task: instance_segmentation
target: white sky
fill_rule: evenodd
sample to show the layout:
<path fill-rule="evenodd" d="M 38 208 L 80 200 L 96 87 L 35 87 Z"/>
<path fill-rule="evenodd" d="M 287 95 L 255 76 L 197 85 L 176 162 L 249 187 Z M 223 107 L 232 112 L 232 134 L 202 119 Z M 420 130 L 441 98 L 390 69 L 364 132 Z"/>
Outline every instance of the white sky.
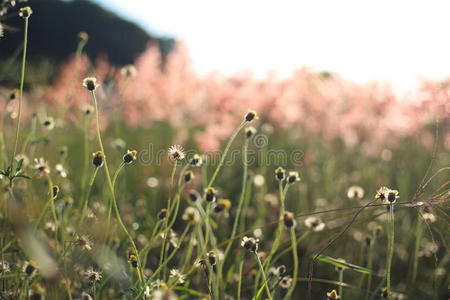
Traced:
<path fill-rule="evenodd" d="M 412 88 L 419 75 L 428 78 L 442 78 L 450 74 L 450 1 L 359 0 L 299 0 L 295 1 L 235 0 L 126 0 L 96 0 L 119 14 L 136 21 L 152 32 L 171 35 L 186 42 L 196 68 L 201 74 L 217 69 L 227 73 L 249 69 L 260 75 L 272 69 L 283 75 L 303 65 L 314 69 L 334 71 L 349 79 L 361 82 L 380 80 L 392 83 L 394 87 L 404 90 Z"/>

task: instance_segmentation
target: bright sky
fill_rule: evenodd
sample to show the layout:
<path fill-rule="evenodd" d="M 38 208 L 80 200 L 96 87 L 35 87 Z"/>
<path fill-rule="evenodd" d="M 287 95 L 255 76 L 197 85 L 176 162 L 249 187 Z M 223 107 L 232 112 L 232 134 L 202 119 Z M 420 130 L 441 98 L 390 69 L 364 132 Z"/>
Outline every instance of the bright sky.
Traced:
<path fill-rule="evenodd" d="M 341 0 L 337 1 L 313 0 L 272 0 L 159 0 L 95 0 L 119 14 L 137 22 L 152 32 L 171 35 L 186 42 L 195 66 L 199 72 L 204 73 L 217 69 L 227 73 L 249 69 L 260 75 L 273 69 L 282 75 L 305 65 L 314 69 L 334 71 L 349 79 L 361 82 L 380 80 L 392 83 L 397 88 L 404 90 L 411 89 L 419 75 L 428 78 L 442 78 L 450 75 L 450 1 L 425 0 L 421 1 L 409 0 Z"/>

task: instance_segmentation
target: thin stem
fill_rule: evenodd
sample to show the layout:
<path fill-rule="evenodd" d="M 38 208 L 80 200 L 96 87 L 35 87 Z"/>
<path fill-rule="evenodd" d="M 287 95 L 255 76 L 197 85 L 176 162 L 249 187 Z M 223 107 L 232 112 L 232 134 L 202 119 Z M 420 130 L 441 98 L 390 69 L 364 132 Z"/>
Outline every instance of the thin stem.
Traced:
<path fill-rule="evenodd" d="M 104 160 L 104 164 L 106 176 L 111 194 L 114 209 L 118 223 L 121 228 L 127 236 L 131 244 L 137 259 L 139 271 L 138 274 L 140 283 L 143 283 L 143 273 L 142 266 L 138 252 L 137 248 L 132 237 L 126 228 L 122 220 L 116 199 L 113 184 L 110 175 L 106 157 L 106 153 L 105 153 L 101 137 L 100 131 L 99 118 L 98 105 L 95 93 L 94 91 L 91 91 L 91 94 L 94 100 L 96 119 L 96 127 L 98 143 L 101 150 L 105 156 Z"/>
<path fill-rule="evenodd" d="M 48 202 L 49 202 L 52 214 L 54 220 L 55 228 L 55 240 L 57 240 L 58 234 L 58 219 L 54 202 L 53 191 L 53 183 L 50 176 L 47 173 L 47 178 L 48 188 L 49 198 Z"/>
<path fill-rule="evenodd" d="M 339 289 L 338 287 L 339 292 L 338 293 L 341 300 L 343 299 L 343 287 L 342 283 L 343 283 L 344 270 L 342 267 L 339 271 Z"/>
<path fill-rule="evenodd" d="M 372 270 L 373 264 L 373 258 L 376 241 L 376 234 L 373 234 L 373 237 L 369 247 L 368 259 L 367 268 L 370 270 Z M 369 298 L 371 288 L 372 280 L 372 275 L 370 272 L 368 275 L 368 283 L 367 283 L 365 299 L 368 300 Z"/>
<path fill-rule="evenodd" d="M 235 131 L 230 138 L 224 151 L 221 157 L 221 159 L 218 166 L 216 168 L 209 182 L 208 183 L 208 188 L 212 186 L 220 170 L 223 165 L 227 154 L 232 144 L 240 130 L 243 128 L 246 123 L 246 121 L 243 121 Z"/>
<path fill-rule="evenodd" d="M 294 267 L 292 279 L 292 283 L 284 299 L 288 300 L 289 298 L 290 300 L 292 295 L 295 290 L 296 285 L 298 276 L 298 272 L 299 262 L 297 248 L 297 243 L 296 238 L 295 229 L 293 226 L 290 230 L 291 242 L 292 248 L 292 252 L 294 264 Z"/>
<path fill-rule="evenodd" d="M 272 300 L 272 298 L 268 285 L 268 283 L 264 269 L 264 268 L 258 255 L 257 252 L 254 252 L 256 258 L 258 262 L 263 279 L 264 282 L 263 283 L 265 287 L 266 292 L 269 299 Z"/>
<path fill-rule="evenodd" d="M 416 235 L 415 234 L 416 239 L 415 242 L 413 267 L 412 282 L 414 285 L 417 277 L 418 266 L 419 256 L 420 245 L 422 234 L 422 221 L 420 215 L 419 215 L 417 220 Z"/>
<path fill-rule="evenodd" d="M 242 259 L 239 265 L 239 278 L 237 290 L 237 300 L 240 300 L 241 298 L 241 292 L 242 280 L 243 270 L 244 260 Z"/>
<path fill-rule="evenodd" d="M 28 17 L 25 18 L 24 39 L 24 45 L 22 59 L 21 75 L 21 79 L 19 93 L 19 102 L 18 113 L 17 117 L 16 130 L 14 146 L 12 155 L 10 165 L 13 166 L 14 159 L 16 155 L 17 147 L 19 138 L 20 128 L 20 122 L 22 110 L 23 96 L 23 91 L 25 75 L 26 56 L 27 52 L 28 27 Z"/>
<path fill-rule="evenodd" d="M 90 192 L 91 190 L 98 171 L 98 170 L 97 166 L 94 170 L 94 171 L 91 176 L 89 183 L 88 188 L 83 198 L 83 201 L 81 210 L 81 214 L 80 219 L 79 226 L 81 226 L 84 220 L 86 213 L 88 205 Z"/>
<path fill-rule="evenodd" d="M 395 230 L 394 219 L 394 205 L 392 202 L 389 206 L 389 221 L 390 229 L 388 254 L 387 258 L 386 267 L 387 274 L 386 278 L 387 284 L 387 289 L 390 296 L 391 293 L 391 274 L 392 260 L 394 248 L 394 243 L 395 235 L 394 228 Z"/>

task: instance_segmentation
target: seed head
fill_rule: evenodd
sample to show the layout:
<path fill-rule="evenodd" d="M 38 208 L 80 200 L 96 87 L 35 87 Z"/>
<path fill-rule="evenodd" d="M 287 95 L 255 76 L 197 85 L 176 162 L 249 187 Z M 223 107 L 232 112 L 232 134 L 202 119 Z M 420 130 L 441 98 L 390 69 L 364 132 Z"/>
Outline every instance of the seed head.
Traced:
<path fill-rule="evenodd" d="M 209 251 L 206 256 L 207 256 L 209 263 L 213 266 L 215 266 L 217 263 L 217 256 L 216 252 L 212 251 Z"/>
<path fill-rule="evenodd" d="M 245 128 L 245 134 L 246 138 L 250 139 L 251 138 L 256 134 L 256 129 L 252 126 Z"/>
<path fill-rule="evenodd" d="M 190 223 L 195 223 L 199 222 L 200 218 L 200 215 L 197 209 L 193 207 L 190 206 L 186 208 L 182 216 L 182 219 L 187 222 Z"/>
<path fill-rule="evenodd" d="M 82 42 L 86 43 L 88 40 L 89 39 L 89 35 L 85 32 L 80 32 L 78 33 L 78 37 L 80 41 L 81 42 Z"/>
<path fill-rule="evenodd" d="M 167 209 L 163 208 L 165 209 L 161 209 L 158 214 L 158 216 L 157 214 L 158 219 L 162 220 L 166 218 L 167 214 Z"/>
<path fill-rule="evenodd" d="M 127 152 L 123 157 L 123 162 L 127 164 L 130 164 L 137 159 L 137 151 L 135 150 L 127 150 Z"/>
<path fill-rule="evenodd" d="M 215 189 L 212 187 L 210 187 L 206 189 L 205 194 L 205 199 L 206 201 L 211 203 L 216 201 L 216 197 L 217 193 Z"/>
<path fill-rule="evenodd" d="M 194 154 L 190 161 L 189 160 L 190 165 L 198 167 L 201 167 L 203 163 L 203 159 L 202 156 L 198 155 L 199 154 Z"/>
<path fill-rule="evenodd" d="M 276 180 L 281 181 L 285 180 L 286 176 L 286 170 L 284 168 L 280 167 L 278 167 L 275 171 L 275 176 Z"/>
<path fill-rule="evenodd" d="M 214 205 L 213 209 L 215 213 L 221 213 L 221 212 L 229 210 L 229 209 L 231 206 L 232 205 L 230 200 L 226 199 L 222 199 L 215 205 Z"/>
<path fill-rule="evenodd" d="M 291 212 L 285 212 L 283 218 L 284 225 L 289 229 L 291 228 L 295 228 L 297 223 L 296 222 L 294 214 Z"/>
<path fill-rule="evenodd" d="M 60 190 L 59 186 L 55 185 L 52 188 L 52 193 L 53 199 L 56 199 L 58 195 Z"/>
<path fill-rule="evenodd" d="M 381 187 L 377 192 L 374 198 L 382 201 L 385 203 L 392 204 L 396 202 L 396 201 L 399 197 L 399 193 L 397 190 L 393 190 L 386 187 Z"/>
<path fill-rule="evenodd" d="M 350 199 L 362 199 L 364 196 L 364 190 L 362 187 L 358 186 L 355 185 L 350 187 L 347 192 L 347 197 Z"/>
<path fill-rule="evenodd" d="M 289 289 L 291 287 L 292 281 L 292 277 L 290 276 L 284 276 L 281 280 L 279 284 L 281 288 L 285 289 Z"/>
<path fill-rule="evenodd" d="M 310 228 L 311 229 L 316 232 L 321 231 L 325 228 L 325 225 L 319 218 L 315 217 L 307 217 L 304 222 L 306 227 Z"/>
<path fill-rule="evenodd" d="M 258 117 L 257 113 L 253 110 L 248 110 L 247 114 L 245 116 L 245 121 L 247 122 L 251 122 L 255 119 L 258 119 Z"/>
<path fill-rule="evenodd" d="M 189 199 L 193 202 L 199 201 L 201 198 L 201 196 L 199 192 L 193 189 L 191 189 L 190 191 L 189 189 L 188 195 Z"/>
<path fill-rule="evenodd" d="M 20 8 L 19 12 L 19 16 L 23 18 L 24 19 L 26 19 L 30 17 L 33 12 L 31 8 L 32 7 L 27 6 L 27 7 Z"/>
<path fill-rule="evenodd" d="M 44 126 L 44 128 L 48 130 L 52 130 L 55 126 L 55 122 L 53 118 L 52 117 L 48 117 L 42 121 L 42 126 Z"/>
<path fill-rule="evenodd" d="M 258 250 L 259 242 L 259 240 L 252 237 L 250 237 L 244 236 L 241 242 L 241 246 L 251 252 L 255 252 L 255 254 Z"/>
<path fill-rule="evenodd" d="M 92 283 L 94 283 L 100 281 L 102 277 L 101 273 L 90 268 L 84 274 L 85 278 L 91 282 Z"/>
<path fill-rule="evenodd" d="M 336 290 L 332 290 L 331 292 L 327 292 L 327 300 L 336 300 L 340 298 L 341 297 L 337 294 Z"/>
<path fill-rule="evenodd" d="M 89 91 L 93 92 L 99 85 L 98 83 L 97 85 L 97 79 L 94 77 L 88 77 L 83 80 L 83 86 Z"/>
<path fill-rule="evenodd" d="M 190 170 L 189 170 L 185 172 L 183 176 L 184 183 L 186 183 L 186 184 L 190 182 L 195 178 L 194 173 Z"/>
<path fill-rule="evenodd" d="M 105 160 L 105 156 L 102 151 L 98 151 L 94 153 L 93 154 L 93 158 L 92 162 L 95 167 L 98 168 L 103 166 Z"/>
<path fill-rule="evenodd" d="M 10 101 L 14 100 L 18 97 L 20 92 L 19 89 L 16 88 L 12 90 L 10 94 L 9 99 Z"/>
<path fill-rule="evenodd" d="M 170 147 L 169 146 L 168 152 L 169 158 L 175 161 L 178 160 L 183 160 L 185 156 L 184 150 L 183 147 L 182 147 L 178 145 L 174 145 Z"/>
<path fill-rule="evenodd" d="M 135 66 L 130 64 L 131 65 L 127 65 L 121 68 L 120 72 L 122 76 L 129 78 L 131 77 L 135 77 L 137 73 Z"/>
<path fill-rule="evenodd" d="M 130 253 L 128 256 L 128 260 L 133 268 L 137 268 L 138 266 L 138 261 L 137 257 L 134 253 Z"/>
<path fill-rule="evenodd" d="M 301 180 L 298 172 L 294 171 L 293 171 L 289 172 L 289 173 L 287 177 L 287 182 L 288 184 L 292 184 L 296 183 L 296 182 Z"/>
<path fill-rule="evenodd" d="M 37 172 L 39 176 L 45 175 L 50 173 L 50 169 L 48 163 L 42 157 L 38 159 L 35 158 L 35 164 L 33 167 Z"/>
<path fill-rule="evenodd" d="M 37 270 L 37 267 L 35 262 L 31 260 L 29 261 L 25 261 L 23 266 L 22 268 L 22 272 L 26 274 L 28 277 L 32 277 L 36 274 Z"/>
<path fill-rule="evenodd" d="M 78 235 L 80 236 L 77 236 L 74 242 L 74 244 L 82 249 L 90 251 L 92 248 L 93 244 L 91 240 L 88 236 L 82 235 Z"/>

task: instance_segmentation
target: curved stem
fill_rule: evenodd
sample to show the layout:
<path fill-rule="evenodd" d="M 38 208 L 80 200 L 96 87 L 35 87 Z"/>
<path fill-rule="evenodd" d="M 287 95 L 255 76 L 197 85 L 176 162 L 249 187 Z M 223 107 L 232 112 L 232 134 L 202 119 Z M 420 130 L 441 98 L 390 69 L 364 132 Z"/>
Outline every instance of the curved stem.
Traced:
<path fill-rule="evenodd" d="M 297 281 L 298 275 L 298 268 L 299 264 L 297 248 L 297 243 L 296 238 L 295 229 L 293 226 L 290 230 L 291 242 L 292 248 L 292 252 L 294 263 L 294 269 L 292 279 L 292 283 L 284 299 L 288 300 L 289 299 L 290 299 L 295 289 Z"/>
<path fill-rule="evenodd" d="M 86 212 L 88 205 L 90 192 L 91 190 L 98 171 L 98 170 L 97 166 L 94 170 L 93 174 L 91 176 L 87 190 L 83 198 L 82 208 L 81 213 L 79 224 L 79 226 L 81 226 L 84 220 Z"/>
<path fill-rule="evenodd" d="M 19 103 L 17 119 L 15 138 L 14 146 L 10 164 L 12 168 L 16 153 L 19 138 L 20 128 L 20 122 L 22 110 L 23 96 L 23 91 L 25 75 L 26 56 L 27 52 L 28 27 L 28 17 L 25 18 L 24 39 L 24 45 L 22 58 L 21 77 L 19 93 Z"/>
<path fill-rule="evenodd" d="M 128 238 L 131 245 L 137 258 L 138 266 L 139 270 L 138 275 L 140 283 L 143 283 L 143 273 L 142 266 L 137 248 L 133 239 L 123 222 L 120 213 L 117 203 L 114 190 L 113 184 L 111 179 L 107 162 L 106 153 L 105 153 L 101 137 L 100 131 L 99 118 L 98 105 L 95 93 L 94 91 L 91 91 L 91 94 L 94 100 L 95 109 L 96 117 L 96 127 L 98 143 L 101 150 L 105 156 L 104 161 L 105 172 L 112 199 L 114 211 L 119 225 Z"/>
<path fill-rule="evenodd" d="M 389 223 L 390 227 L 389 244 L 387 260 L 386 265 L 387 276 L 386 277 L 387 285 L 387 289 L 390 296 L 391 293 L 391 274 L 392 260 L 394 249 L 394 243 L 395 235 L 394 228 L 395 230 L 394 219 L 394 205 L 392 202 L 389 206 Z"/>
<path fill-rule="evenodd" d="M 268 285 L 268 283 L 264 269 L 264 268 L 258 255 L 257 252 L 254 252 L 256 258 L 258 262 L 263 279 L 264 282 L 263 283 L 265 287 L 266 292 L 269 299 L 272 300 L 272 298 Z"/>

